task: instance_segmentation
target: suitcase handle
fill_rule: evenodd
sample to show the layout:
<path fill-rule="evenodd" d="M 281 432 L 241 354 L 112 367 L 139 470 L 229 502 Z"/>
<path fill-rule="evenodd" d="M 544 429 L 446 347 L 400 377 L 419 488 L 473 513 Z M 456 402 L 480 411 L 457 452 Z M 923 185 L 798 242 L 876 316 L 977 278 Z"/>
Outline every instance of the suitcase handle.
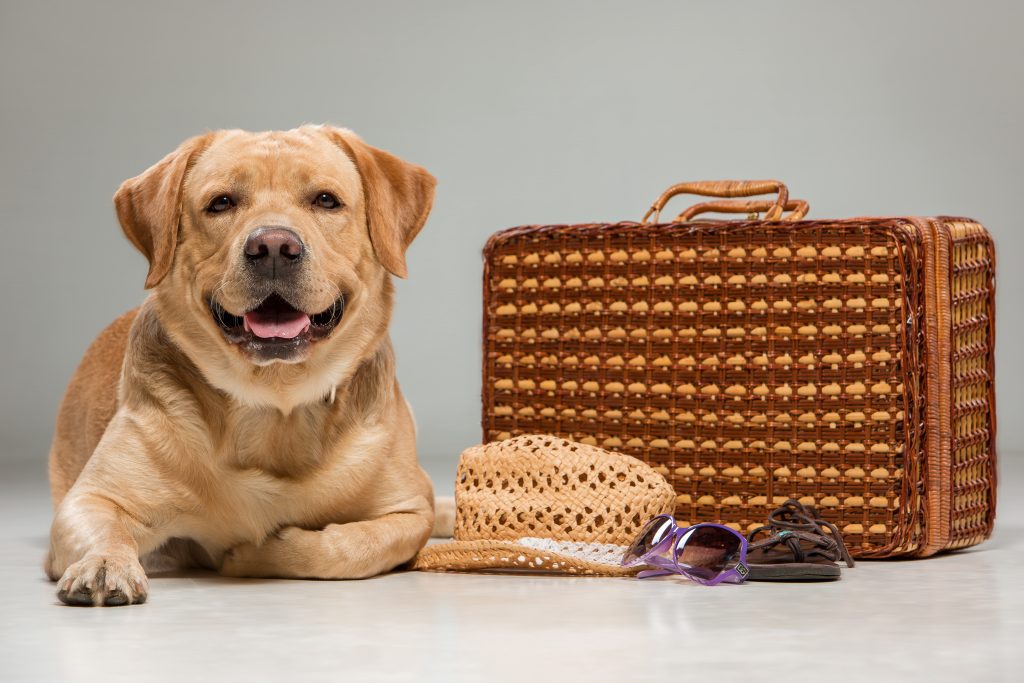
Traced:
<path fill-rule="evenodd" d="M 752 181 L 748 180 L 723 180 L 721 181 L 703 181 L 679 183 L 670 187 L 663 192 L 644 215 L 641 222 L 646 224 L 651 216 L 656 224 L 660 219 L 660 213 L 669 200 L 680 194 L 692 194 L 706 196 L 728 198 L 777 193 L 777 198 L 765 216 L 765 220 L 777 220 L 781 215 L 788 200 L 788 188 L 782 182 L 775 180 Z"/>
<path fill-rule="evenodd" d="M 752 215 L 752 220 L 756 220 L 757 214 L 771 210 L 776 204 L 768 200 L 758 201 L 714 201 L 695 204 L 682 212 L 676 217 L 675 222 L 686 222 L 703 213 L 746 213 Z M 783 206 L 784 211 L 789 212 L 789 215 L 780 216 L 778 220 L 789 221 L 798 221 L 804 218 L 810 209 L 807 201 L 800 199 L 790 199 Z"/>

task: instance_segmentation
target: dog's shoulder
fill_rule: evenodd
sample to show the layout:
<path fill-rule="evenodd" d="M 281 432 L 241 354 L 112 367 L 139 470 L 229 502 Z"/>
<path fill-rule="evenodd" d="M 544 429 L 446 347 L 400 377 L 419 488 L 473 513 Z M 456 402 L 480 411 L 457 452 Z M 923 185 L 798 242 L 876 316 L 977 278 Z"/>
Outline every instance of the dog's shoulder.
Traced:
<path fill-rule="evenodd" d="M 56 424 L 50 458 L 50 475 L 54 504 L 59 503 L 76 478 L 97 445 L 118 407 L 118 390 L 130 332 L 140 309 L 136 308 L 123 314 L 102 330 L 89 346 L 70 382 L 61 404 Z"/>
<path fill-rule="evenodd" d="M 124 354 L 124 371 L 122 380 L 120 402 L 128 404 L 146 404 L 158 406 L 160 410 L 169 410 L 172 403 L 190 413 L 199 408 L 196 403 L 220 403 L 217 392 L 206 380 L 196 365 L 172 338 L 165 325 L 155 298 L 150 296 L 137 311 L 128 331 Z"/>

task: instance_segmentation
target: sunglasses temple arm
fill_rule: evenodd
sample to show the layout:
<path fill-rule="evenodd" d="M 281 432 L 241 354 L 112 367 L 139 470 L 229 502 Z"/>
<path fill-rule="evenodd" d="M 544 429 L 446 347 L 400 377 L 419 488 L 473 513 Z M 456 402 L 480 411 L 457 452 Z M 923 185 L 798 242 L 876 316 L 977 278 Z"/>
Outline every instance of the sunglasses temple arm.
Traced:
<path fill-rule="evenodd" d="M 675 572 L 677 566 L 674 561 L 655 554 L 653 555 L 649 555 L 642 558 L 642 564 L 666 570 L 670 572 Z"/>
<path fill-rule="evenodd" d="M 678 573 L 667 569 L 651 569 L 639 572 L 636 576 L 639 579 L 649 578 L 659 576 L 663 576 Z"/>
<path fill-rule="evenodd" d="M 637 574 L 637 578 L 643 578 L 680 573 L 674 562 L 655 554 L 649 554 L 641 559 L 637 564 L 639 566 L 648 566 L 656 568 L 643 570 Z"/>
<path fill-rule="evenodd" d="M 737 568 L 732 568 L 723 572 L 713 579 L 706 583 L 709 585 L 716 585 L 719 583 L 743 583 L 746 579 L 746 574 L 742 573 Z"/>

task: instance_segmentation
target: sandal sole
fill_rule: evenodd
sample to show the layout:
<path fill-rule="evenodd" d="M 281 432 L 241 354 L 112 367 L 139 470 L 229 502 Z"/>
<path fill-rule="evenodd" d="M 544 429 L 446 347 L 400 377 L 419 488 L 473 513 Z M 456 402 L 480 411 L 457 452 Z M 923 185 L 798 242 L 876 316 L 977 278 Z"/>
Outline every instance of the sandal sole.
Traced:
<path fill-rule="evenodd" d="M 838 566 L 806 563 L 778 563 L 776 564 L 754 564 L 748 565 L 750 572 L 746 579 L 748 581 L 834 581 L 840 579 L 841 571 Z"/>

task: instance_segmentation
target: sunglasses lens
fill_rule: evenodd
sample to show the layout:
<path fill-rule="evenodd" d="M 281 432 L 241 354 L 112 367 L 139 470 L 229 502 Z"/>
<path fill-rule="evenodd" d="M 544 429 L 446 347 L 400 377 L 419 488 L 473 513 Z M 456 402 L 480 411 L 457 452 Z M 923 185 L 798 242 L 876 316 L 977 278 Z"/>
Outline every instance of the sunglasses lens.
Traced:
<path fill-rule="evenodd" d="M 677 562 L 694 575 L 706 579 L 712 579 L 737 562 L 741 545 L 740 537 L 723 528 L 712 526 L 698 526 L 681 538 L 677 547 Z"/>
<path fill-rule="evenodd" d="M 627 565 L 638 561 L 647 554 L 670 534 L 675 527 L 674 519 L 660 516 L 654 518 L 646 524 L 641 532 L 623 555 L 622 564 Z"/>

